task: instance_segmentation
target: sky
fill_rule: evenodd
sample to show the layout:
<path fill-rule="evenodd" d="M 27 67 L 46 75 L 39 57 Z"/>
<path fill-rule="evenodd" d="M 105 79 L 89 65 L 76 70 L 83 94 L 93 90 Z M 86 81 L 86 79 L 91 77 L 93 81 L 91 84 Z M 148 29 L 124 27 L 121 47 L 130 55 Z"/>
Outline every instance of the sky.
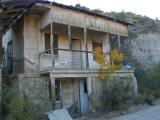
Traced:
<path fill-rule="evenodd" d="M 68 5 L 74 5 L 78 3 L 91 9 L 95 9 L 98 8 L 104 11 L 108 12 L 112 11 L 121 12 L 123 9 L 126 12 L 131 12 L 142 15 L 145 16 L 143 15 L 150 17 L 154 19 L 156 18 L 160 19 L 160 0 L 50 0 L 55 2 L 62 3 Z"/>

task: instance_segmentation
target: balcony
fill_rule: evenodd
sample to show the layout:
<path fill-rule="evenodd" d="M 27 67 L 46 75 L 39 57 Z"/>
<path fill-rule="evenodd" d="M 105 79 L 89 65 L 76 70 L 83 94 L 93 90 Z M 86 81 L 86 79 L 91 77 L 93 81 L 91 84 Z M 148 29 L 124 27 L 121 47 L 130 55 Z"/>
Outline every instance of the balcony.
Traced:
<path fill-rule="evenodd" d="M 39 67 L 40 71 L 53 70 L 77 70 L 94 69 L 98 69 L 99 67 L 99 66 L 94 59 L 92 51 L 82 51 L 78 50 L 62 49 L 54 49 L 54 54 L 51 54 L 51 50 L 49 49 L 39 54 Z"/>

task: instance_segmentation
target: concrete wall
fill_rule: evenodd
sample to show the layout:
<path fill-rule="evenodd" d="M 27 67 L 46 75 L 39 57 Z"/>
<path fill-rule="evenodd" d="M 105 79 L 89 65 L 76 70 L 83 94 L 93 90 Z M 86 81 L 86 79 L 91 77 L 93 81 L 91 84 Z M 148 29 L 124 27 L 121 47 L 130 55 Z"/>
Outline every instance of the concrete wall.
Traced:
<path fill-rule="evenodd" d="M 48 78 L 44 77 L 40 77 L 38 74 L 34 74 L 34 73 L 32 74 L 20 74 L 18 77 L 18 86 L 20 93 L 21 94 L 22 94 L 26 95 L 33 104 L 37 104 L 40 105 L 38 106 L 43 108 L 44 112 L 48 112 L 46 111 L 51 110 L 52 107 L 50 103 L 48 91 L 48 87 L 47 84 Z"/>
<path fill-rule="evenodd" d="M 37 16 L 25 16 L 24 19 L 24 34 L 23 32 L 24 36 L 24 64 L 25 72 L 32 72 L 36 70 L 37 70 L 37 61 L 39 50 L 39 41 L 40 37 L 39 24 L 39 17 Z"/>

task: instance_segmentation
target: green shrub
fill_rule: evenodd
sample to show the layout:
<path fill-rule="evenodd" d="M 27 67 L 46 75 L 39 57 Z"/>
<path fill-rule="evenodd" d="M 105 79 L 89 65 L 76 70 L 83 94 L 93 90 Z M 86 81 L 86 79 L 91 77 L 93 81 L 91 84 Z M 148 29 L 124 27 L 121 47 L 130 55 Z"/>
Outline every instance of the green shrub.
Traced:
<path fill-rule="evenodd" d="M 154 99 L 155 99 L 153 95 L 149 94 L 145 94 L 144 101 L 145 99 L 145 101 L 148 105 L 152 106 L 153 104 Z"/>
<path fill-rule="evenodd" d="M 134 104 L 138 105 L 139 104 L 143 104 L 145 101 L 145 97 L 143 95 L 139 94 L 137 94 L 137 95 L 134 99 Z"/>
<path fill-rule="evenodd" d="M 108 109 L 114 110 L 123 109 L 127 109 L 128 107 L 128 102 L 132 100 L 134 97 L 134 91 L 132 86 L 131 85 L 130 80 L 123 80 L 116 78 L 112 79 L 110 79 L 106 81 L 106 84 L 105 89 L 103 93 L 102 98 L 104 105 L 105 107 L 106 105 Z"/>
<path fill-rule="evenodd" d="M 9 109 L 9 114 L 7 115 L 6 120 L 45 120 L 44 116 L 44 112 L 45 112 L 42 104 L 40 103 L 34 103 L 28 99 L 28 97 L 24 94 L 20 96 L 16 90 L 17 89 L 11 88 L 9 92 L 10 92 L 10 102 L 8 107 Z"/>

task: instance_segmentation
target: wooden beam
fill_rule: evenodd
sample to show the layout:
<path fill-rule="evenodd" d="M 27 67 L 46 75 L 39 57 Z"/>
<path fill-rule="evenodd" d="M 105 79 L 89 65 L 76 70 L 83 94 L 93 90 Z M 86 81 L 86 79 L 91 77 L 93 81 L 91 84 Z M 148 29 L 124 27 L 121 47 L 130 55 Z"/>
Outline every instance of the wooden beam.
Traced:
<path fill-rule="evenodd" d="M 118 50 L 120 51 L 121 50 L 120 37 L 118 34 Z"/>
<path fill-rule="evenodd" d="M 72 49 L 72 45 L 71 36 L 71 27 L 72 26 L 68 25 L 68 37 L 69 45 L 69 49 L 73 50 Z"/>
<path fill-rule="evenodd" d="M 111 34 L 109 33 L 108 32 L 109 40 L 110 52 L 110 61 L 111 65 L 113 65 L 112 52 L 112 48 L 113 50 L 112 46 L 111 37 L 110 38 Z"/>
<path fill-rule="evenodd" d="M 54 41 L 53 28 L 53 23 L 51 21 L 50 26 L 50 44 L 51 48 L 52 60 L 52 67 L 54 68 L 55 67 L 54 56 Z"/>
<path fill-rule="evenodd" d="M 2 38 L 3 34 L 4 33 L 0 32 L 0 66 L 2 63 L 2 50 L 3 52 L 2 47 Z M 3 22 L 2 16 L 0 16 L 0 28 L 4 29 L 3 28 L 3 26 L 1 25 L 3 25 L 2 21 Z M 2 9 L 0 9 L 1 12 L 0 13 L 4 10 Z M 1 73 L 0 72 L 0 74 L 1 74 Z M 0 77 L 0 79 L 1 79 L 1 78 Z"/>
<path fill-rule="evenodd" d="M 52 107 L 53 111 L 54 110 L 56 105 L 56 99 L 55 86 L 55 78 L 50 77 L 51 83 L 51 95 Z"/>
<path fill-rule="evenodd" d="M 87 40 L 87 28 L 85 26 L 84 31 L 84 40 L 85 50 L 88 51 L 88 47 Z M 86 52 L 85 55 L 85 57 L 86 69 L 90 68 L 89 67 L 88 54 L 88 52 Z"/>

